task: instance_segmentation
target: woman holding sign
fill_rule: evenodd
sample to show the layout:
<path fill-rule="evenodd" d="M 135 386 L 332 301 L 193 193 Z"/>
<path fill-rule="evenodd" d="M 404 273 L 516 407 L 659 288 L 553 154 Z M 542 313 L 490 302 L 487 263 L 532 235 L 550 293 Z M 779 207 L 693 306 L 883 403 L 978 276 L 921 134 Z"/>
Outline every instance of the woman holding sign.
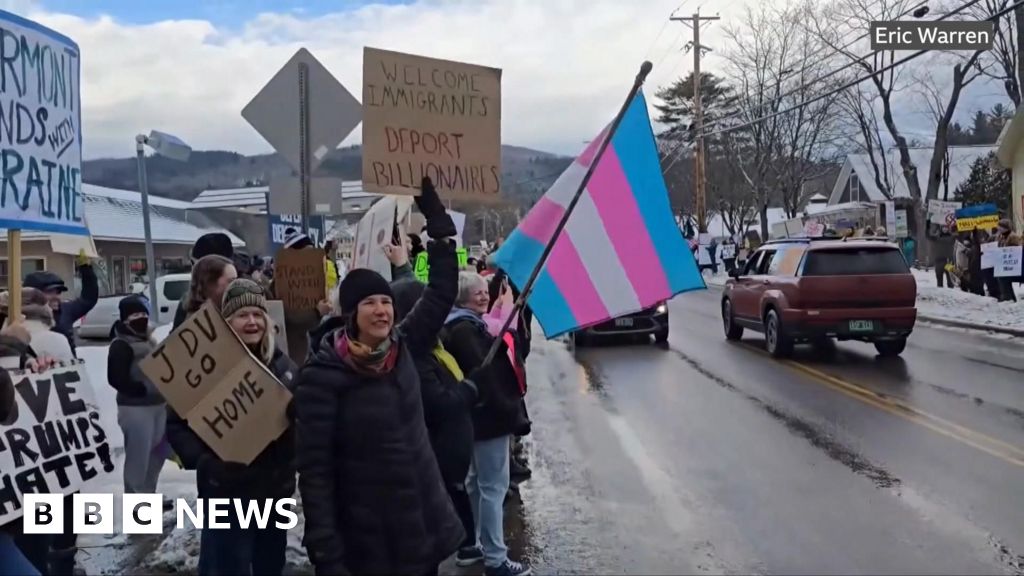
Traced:
<path fill-rule="evenodd" d="M 449 240 L 457 231 L 428 178 L 416 202 L 427 221 L 427 233 L 435 241 L 428 246 L 430 274 L 422 295 L 403 320 L 396 325 L 392 289 L 386 280 L 371 269 L 352 270 L 339 285 L 339 301 L 342 317 L 331 318 L 313 333 L 311 358 L 300 374 L 296 394 L 299 483 L 306 520 L 304 542 L 317 574 L 437 574 L 438 565 L 459 548 L 464 532 L 445 488 L 425 425 L 420 379 L 414 359 L 431 353 L 456 294 L 458 274 L 454 243 Z"/>
<path fill-rule="evenodd" d="M 197 469 L 198 497 L 203 498 L 239 498 L 262 506 L 265 499 L 291 498 L 295 490 L 296 483 L 294 426 L 290 426 L 278 439 L 272 442 L 248 465 L 223 461 L 213 451 L 189 426 L 187 422 L 168 408 L 167 434 L 171 445 L 186 469 Z M 274 526 L 283 519 L 272 517 L 265 529 L 240 527 L 232 516 L 230 529 L 204 529 L 201 536 L 199 568 L 199 575 L 254 574 L 267 575 L 281 574 L 284 568 L 287 531 Z M 268 314 L 267 302 L 263 288 L 250 279 L 236 279 L 225 288 L 221 303 L 221 313 L 231 328 L 256 358 L 263 362 L 280 382 L 290 389 L 298 367 L 275 345 L 273 326 Z"/>

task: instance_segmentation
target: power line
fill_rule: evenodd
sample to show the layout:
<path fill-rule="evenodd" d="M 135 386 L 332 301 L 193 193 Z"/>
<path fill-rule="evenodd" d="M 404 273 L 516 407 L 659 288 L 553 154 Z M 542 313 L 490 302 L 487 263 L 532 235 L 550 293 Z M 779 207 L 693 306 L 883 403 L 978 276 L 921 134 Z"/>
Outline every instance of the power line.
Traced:
<path fill-rule="evenodd" d="M 766 105 L 799 92 L 810 86 L 825 80 L 835 75 L 856 63 L 862 62 L 876 53 L 859 57 L 845 66 L 827 73 L 778 96 L 769 99 L 762 105 Z M 805 64 L 799 71 L 792 71 L 788 74 L 782 74 L 790 77 L 801 74 L 811 68 L 827 61 L 832 56 L 825 56 L 811 64 Z M 863 34 L 836 50 L 840 52 L 848 49 L 864 39 L 870 37 L 870 31 Z M 901 18 L 927 5 L 927 0 L 925 0 L 897 16 L 897 18 Z M 720 118 L 709 124 L 711 126 L 737 116 L 743 115 L 743 111 L 738 111 Z M 782 86 L 781 80 L 771 87 L 772 91 Z M 854 33 L 850 31 L 845 36 Z M 878 3 L 883 3 L 886 0 L 882 0 Z"/>
<path fill-rule="evenodd" d="M 701 135 L 705 137 L 712 136 L 751 126 L 772 118 L 798 110 L 806 106 L 843 91 L 885 72 L 893 69 L 931 51 L 926 49 L 917 52 L 857 79 L 846 83 L 826 93 L 804 101 L 790 107 L 755 119 L 741 124 L 724 128 Z M 681 142 L 676 146 L 667 152 L 664 157 L 674 156 L 672 162 L 666 167 L 665 171 L 671 169 L 679 159 L 682 149 L 687 143 Z M 955 10 L 945 14 L 934 21 L 943 20 L 961 12 L 980 2 L 982 0 L 971 0 Z M 986 19 L 995 21 L 1019 6 L 1024 5 L 1024 0 L 1022 0 Z M 854 60 L 839 69 L 840 72 L 859 63 L 866 57 L 862 57 Z M 718 121 L 711 125 L 722 122 Z"/>

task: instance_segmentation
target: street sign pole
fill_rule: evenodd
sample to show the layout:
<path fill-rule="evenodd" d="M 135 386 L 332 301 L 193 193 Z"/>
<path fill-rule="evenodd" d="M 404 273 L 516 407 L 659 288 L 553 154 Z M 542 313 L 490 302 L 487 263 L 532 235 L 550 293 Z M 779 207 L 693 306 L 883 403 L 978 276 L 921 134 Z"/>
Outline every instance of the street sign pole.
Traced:
<path fill-rule="evenodd" d="M 309 125 L 309 68 L 305 62 L 300 62 L 298 66 L 299 98 L 299 144 L 301 196 L 301 212 L 303 232 L 308 236 L 310 224 L 310 178 L 311 180 Z"/>

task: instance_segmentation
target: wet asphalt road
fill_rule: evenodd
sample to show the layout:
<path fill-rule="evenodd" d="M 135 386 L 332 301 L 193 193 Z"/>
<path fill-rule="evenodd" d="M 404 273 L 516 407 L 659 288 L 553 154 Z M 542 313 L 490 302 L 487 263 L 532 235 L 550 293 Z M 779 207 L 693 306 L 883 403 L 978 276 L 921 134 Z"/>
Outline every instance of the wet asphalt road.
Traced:
<path fill-rule="evenodd" d="M 679 296 L 670 306 L 672 333 L 669 346 L 623 345 L 584 347 L 573 357 L 557 342 L 535 345 L 528 400 L 535 429 L 528 441 L 534 478 L 523 485 L 520 515 L 509 515 L 513 553 L 527 557 L 539 573 L 877 573 L 1024 574 L 1024 343 L 920 325 L 901 359 L 879 360 L 870 344 L 839 343 L 831 351 L 800 347 L 793 361 L 777 362 L 762 352 L 763 338 L 750 332 L 740 344 L 725 341 L 718 314 L 718 289 Z"/>

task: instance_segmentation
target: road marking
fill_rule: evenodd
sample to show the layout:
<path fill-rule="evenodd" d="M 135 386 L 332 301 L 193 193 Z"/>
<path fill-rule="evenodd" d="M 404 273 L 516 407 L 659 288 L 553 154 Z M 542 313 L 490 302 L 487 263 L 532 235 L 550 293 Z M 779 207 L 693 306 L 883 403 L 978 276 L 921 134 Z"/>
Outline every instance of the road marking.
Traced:
<path fill-rule="evenodd" d="M 1013 465 L 1024 467 L 1024 449 L 1015 446 L 914 407 L 896 398 L 884 395 L 864 387 L 792 360 L 779 360 L 781 364 L 809 376 L 818 382 L 836 391 L 886 412 L 927 428 L 935 432 L 987 453 Z M 742 344 L 745 348 L 766 355 L 765 351 L 750 344 Z"/>

